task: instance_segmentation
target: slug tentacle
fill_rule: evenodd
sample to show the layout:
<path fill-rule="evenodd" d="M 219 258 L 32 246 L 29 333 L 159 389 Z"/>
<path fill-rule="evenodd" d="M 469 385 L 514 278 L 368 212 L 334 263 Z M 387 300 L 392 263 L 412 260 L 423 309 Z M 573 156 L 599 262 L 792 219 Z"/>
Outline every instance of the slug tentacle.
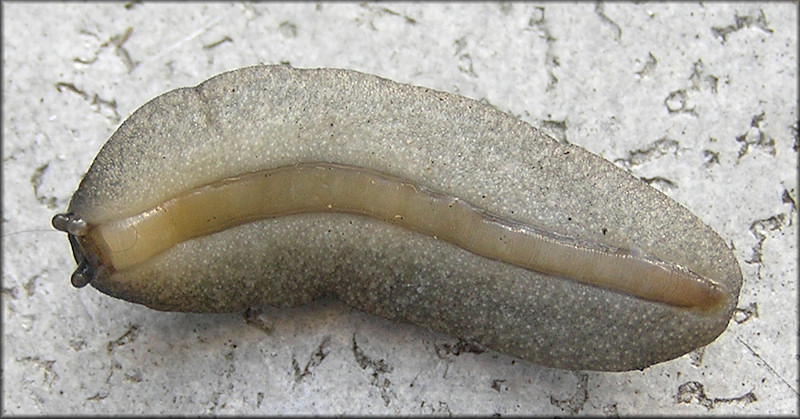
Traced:
<path fill-rule="evenodd" d="M 54 216 L 51 221 L 52 226 L 58 230 L 64 232 L 68 232 L 67 228 L 67 224 L 69 223 L 70 218 L 72 214 L 60 213 Z"/>
<path fill-rule="evenodd" d="M 99 262 L 100 256 L 91 244 L 93 242 L 87 237 L 93 228 L 80 217 L 72 213 L 61 213 L 55 215 L 51 221 L 52 226 L 60 231 L 68 233 L 68 238 L 72 248 L 75 259 L 78 264 L 70 279 L 72 285 L 77 288 L 82 288 L 97 278 L 104 278 L 109 276 L 114 271 L 110 267 Z"/>

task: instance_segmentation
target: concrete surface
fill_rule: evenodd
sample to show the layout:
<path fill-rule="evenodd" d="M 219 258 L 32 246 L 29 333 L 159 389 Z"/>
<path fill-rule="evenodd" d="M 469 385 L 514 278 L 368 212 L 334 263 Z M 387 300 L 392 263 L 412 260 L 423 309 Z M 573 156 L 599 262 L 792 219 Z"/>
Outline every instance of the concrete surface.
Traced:
<path fill-rule="evenodd" d="M 3 414 L 125 413 L 130 414 L 528 414 L 566 415 L 798 413 L 797 296 L 797 7 L 793 3 L 691 4 L 402 4 L 299 3 L 281 4 L 3 3 Z M 493 352 L 482 352 L 453 338 L 364 315 L 332 300 L 293 310 L 264 309 L 237 315 L 194 315 L 157 312 L 108 297 L 90 288 L 75 290 L 68 283 L 74 264 L 65 237 L 48 226 L 52 215 L 62 210 L 97 151 L 122 120 L 150 98 L 173 88 L 195 84 L 223 71 L 259 63 L 284 63 L 299 67 L 342 67 L 481 99 L 619 164 L 688 207 L 731 244 L 746 276 L 737 313 L 726 332 L 710 345 L 684 357 L 632 373 L 599 373 L 552 370 Z"/>

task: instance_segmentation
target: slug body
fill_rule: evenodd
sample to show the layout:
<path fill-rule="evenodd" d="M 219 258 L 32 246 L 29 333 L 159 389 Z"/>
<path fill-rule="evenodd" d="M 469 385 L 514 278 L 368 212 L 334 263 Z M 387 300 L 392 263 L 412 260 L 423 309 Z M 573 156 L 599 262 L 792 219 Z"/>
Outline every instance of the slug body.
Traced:
<path fill-rule="evenodd" d="M 725 328 L 736 304 L 742 279 L 737 262 L 721 238 L 679 204 L 605 160 L 578 147 L 556 141 L 523 122 L 466 98 L 393 82 L 357 72 L 331 69 L 301 70 L 285 66 L 256 66 L 221 74 L 193 88 L 178 89 L 155 98 L 127 119 L 101 150 L 72 199 L 67 213 L 55 216 L 53 226 L 68 233 L 79 268 L 72 280 L 77 287 L 89 283 L 104 293 L 161 310 L 204 312 L 237 311 L 252 305 L 297 306 L 329 293 L 368 313 L 425 326 L 544 365 L 565 369 L 618 370 L 638 369 L 679 356 L 714 340 Z"/>

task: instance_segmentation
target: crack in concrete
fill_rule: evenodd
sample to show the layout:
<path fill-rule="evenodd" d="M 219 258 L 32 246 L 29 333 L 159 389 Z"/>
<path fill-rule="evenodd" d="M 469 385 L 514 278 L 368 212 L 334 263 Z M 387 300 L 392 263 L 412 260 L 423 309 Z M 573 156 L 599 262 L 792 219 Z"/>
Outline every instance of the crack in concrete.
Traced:
<path fill-rule="evenodd" d="M 456 344 L 451 344 L 447 343 L 439 344 L 434 343 L 434 348 L 437 355 L 440 359 L 446 359 L 452 355 L 456 357 L 461 355 L 463 353 L 481 354 L 487 350 L 480 345 L 459 339 Z"/>
<path fill-rule="evenodd" d="M 711 150 L 705 149 L 702 151 L 705 162 L 704 161 L 704 165 L 707 169 L 715 164 L 720 164 L 719 157 L 719 153 Z"/>
<path fill-rule="evenodd" d="M 765 134 L 762 128 L 762 124 L 765 118 L 765 111 L 760 114 L 753 116 L 751 120 L 750 126 L 747 131 L 735 138 L 736 142 L 740 143 L 740 149 L 738 153 L 737 165 L 743 157 L 749 153 L 751 147 L 757 148 L 774 157 L 777 153 L 775 139 Z"/>
<path fill-rule="evenodd" d="M 366 19 L 356 18 L 356 22 L 362 22 L 366 21 L 373 31 L 378 31 L 374 24 L 376 18 L 386 15 L 403 18 L 406 24 L 413 25 L 418 24 L 417 20 L 409 16 L 385 7 L 375 7 L 375 5 L 366 3 L 363 3 L 359 5 L 368 11 L 369 13 Z"/>
<path fill-rule="evenodd" d="M 693 366 L 697 367 L 701 366 L 704 358 L 706 347 L 702 347 L 689 353 L 690 362 Z"/>
<path fill-rule="evenodd" d="M 287 20 L 280 23 L 278 29 L 282 36 L 286 38 L 297 38 L 297 25 Z"/>
<path fill-rule="evenodd" d="M 713 75 L 706 75 L 703 60 L 699 60 L 693 63 L 692 72 L 689 79 L 692 83 L 692 89 L 700 91 L 706 88 L 714 94 L 718 94 L 719 78 Z"/>
<path fill-rule="evenodd" d="M 766 16 L 763 9 L 759 9 L 757 13 L 753 12 L 745 15 L 739 15 L 737 12 L 734 16 L 734 23 L 726 26 L 712 26 L 711 30 L 715 37 L 719 38 L 722 44 L 726 43 L 729 35 L 745 28 L 755 27 L 769 34 L 774 32 L 769 26 Z"/>
<path fill-rule="evenodd" d="M 540 126 L 548 131 L 548 135 L 549 134 L 561 142 L 565 143 L 569 143 L 566 133 L 567 129 L 567 124 L 565 120 L 544 120 L 540 122 Z"/>
<path fill-rule="evenodd" d="M 709 398 L 705 392 L 703 384 L 697 381 L 690 381 L 679 385 L 676 396 L 677 403 L 682 404 L 688 404 L 697 403 L 704 407 L 710 411 L 718 404 L 723 403 L 729 404 L 738 403 L 749 404 L 757 401 L 757 397 L 752 390 L 740 396 L 728 398 Z"/>
<path fill-rule="evenodd" d="M 272 334 L 274 327 L 274 322 L 262 320 L 260 316 L 263 312 L 263 308 L 257 307 L 248 307 L 243 314 L 243 316 L 245 323 L 258 329 L 262 331 L 268 335 Z"/>
<path fill-rule="evenodd" d="M 467 43 L 466 35 L 454 41 L 455 51 L 453 55 L 458 59 L 459 63 L 458 67 L 461 72 L 466 74 L 472 77 L 477 78 L 478 76 L 475 72 L 471 56 L 467 52 L 463 52 L 467 47 Z"/>
<path fill-rule="evenodd" d="M 789 204 L 790 208 L 787 217 L 789 221 L 788 224 L 790 227 L 793 223 L 793 218 L 792 216 L 796 210 L 796 200 L 793 198 L 788 190 L 784 188 L 784 190 L 781 199 L 783 204 Z"/>
<path fill-rule="evenodd" d="M 561 66 L 558 58 L 554 51 L 554 45 L 557 40 L 552 34 L 546 22 L 545 11 L 545 7 L 536 7 L 534 14 L 529 19 L 528 26 L 536 29 L 541 37 L 545 40 L 547 46 L 545 54 L 544 65 L 549 78 L 545 91 L 553 91 L 558 83 L 558 79 L 555 74 L 555 69 Z"/>
<path fill-rule="evenodd" d="M 678 188 L 678 185 L 674 182 L 666 178 L 658 176 L 653 177 L 648 177 L 650 178 L 644 177 L 640 178 L 640 179 L 662 191 L 674 190 Z"/>
<path fill-rule="evenodd" d="M 645 77 L 652 73 L 655 69 L 657 65 L 658 61 L 652 52 L 648 52 L 648 58 L 644 63 L 641 70 L 635 71 L 635 73 L 641 78 Z"/>
<path fill-rule="evenodd" d="M 759 318 L 758 307 L 757 302 L 752 302 L 745 307 L 739 308 L 740 307 L 735 308 L 734 313 L 733 319 L 737 324 L 741 324 L 746 322 L 753 318 Z"/>
<path fill-rule="evenodd" d="M 108 342 L 106 346 L 106 351 L 109 358 L 109 371 L 104 383 L 108 386 L 116 370 L 122 370 L 122 364 L 116 360 L 114 353 L 116 349 L 129 343 L 133 343 L 138 335 L 139 326 L 135 325 L 130 325 L 126 331 L 121 336 L 114 340 Z M 88 401 L 99 401 L 108 397 L 110 393 L 109 389 L 108 388 L 97 391 L 94 395 L 87 398 Z"/>
<path fill-rule="evenodd" d="M 25 290 L 28 297 L 32 297 L 35 292 L 36 284 L 36 282 L 40 277 L 39 273 L 31 277 L 23 286 Z"/>
<path fill-rule="evenodd" d="M 694 106 L 689 106 L 689 97 L 685 89 L 680 89 L 670 93 L 664 100 L 664 104 L 670 114 L 677 113 L 685 113 L 697 118 L 698 116 Z"/>
<path fill-rule="evenodd" d="M 233 43 L 233 39 L 229 36 L 226 35 L 226 36 L 221 39 L 211 43 L 202 46 L 202 49 L 209 50 L 207 49 L 212 49 L 223 44 L 228 42 Z M 296 29 L 295 32 L 296 34 Z"/>
<path fill-rule="evenodd" d="M 27 357 L 17 358 L 17 362 L 23 362 L 32 364 L 42 369 L 43 375 L 43 381 L 50 384 L 47 385 L 52 386 L 54 382 L 60 378 L 54 368 L 55 360 L 44 360 L 37 356 L 25 356 Z"/>
<path fill-rule="evenodd" d="M 565 399 L 557 399 L 550 395 L 550 403 L 555 406 L 574 415 L 578 414 L 584 407 L 588 399 L 588 374 L 585 373 L 575 372 L 575 375 L 578 379 L 575 392 L 572 395 Z"/>
<path fill-rule="evenodd" d="M 314 352 L 312 352 L 304 368 L 301 370 L 295 357 L 292 358 L 292 367 L 295 377 L 294 376 L 295 385 L 301 382 L 306 377 L 312 374 L 314 369 L 321 364 L 323 360 L 327 357 L 330 352 L 330 344 L 331 338 L 328 334 L 322 340 Z"/>
<path fill-rule="evenodd" d="M 634 167 L 638 166 L 650 161 L 655 160 L 665 155 L 670 154 L 677 156 L 679 145 L 678 141 L 664 137 L 651 143 L 649 146 L 643 149 L 638 149 L 633 151 L 629 151 L 627 157 L 614 160 L 614 163 L 619 165 L 628 170 L 630 170 Z"/>
<path fill-rule="evenodd" d="M 706 89 L 714 94 L 718 93 L 719 78 L 710 74 L 706 74 L 704 64 L 702 60 L 697 60 L 692 65 L 691 73 L 687 79 L 692 83 L 688 87 L 675 90 L 669 93 L 664 100 L 664 104 L 670 114 L 686 114 L 695 117 L 700 117 L 692 100 L 692 96 L 697 92 L 701 92 Z"/>
<path fill-rule="evenodd" d="M 751 223 L 749 230 L 756 239 L 757 243 L 751 248 L 752 256 L 744 261 L 747 263 L 754 264 L 762 264 L 762 255 L 763 245 L 768 236 L 768 232 L 773 231 L 780 230 L 785 223 L 786 215 L 781 213 L 764 219 L 760 219 Z"/>
<path fill-rule="evenodd" d="M 116 100 L 108 100 L 100 98 L 98 94 L 90 94 L 87 92 L 76 87 L 73 83 L 67 82 L 58 82 L 54 85 L 59 92 L 69 91 L 76 94 L 77 94 L 87 101 L 94 111 L 103 115 L 116 125 L 120 120 L 120 116 L 118 113 Z"/>
<path fill-rule="evenodd" d="M 506 382 L 506 380 L 504 379 L 493 379 L 491 384 L 491 388 L 497 392 L 501 392 L 501 390 L 506 391 L 508 391 L 509 387 L 502 384 Z"/>
<path fill-rule="evenodd" d="M 615 36 L 615 40 L 618 41 L 621 39 L 622 31 L 621 27 L 604 13 L 604 7 L 605 5 L 601 2 L 597 2 L 595 6 L 595 14 L 600 17 L 601 21 L 611 26 L 614 30 Z"/>
<path fill-rule="evenodd" d="M 365 370 L 368 368 L 372 370 L 371 377 L 371 384 L 379 389 L 381 397 L 387 407 L 390 403 L 392 398 L 397 398 L 391 388 L 391 381 L 384 376 L 395 369 L 388 363 L 382 359 L 375 360 L 371 358 L 358 346 L 355 333 L 352 336 L 352 348 L 355 359 L 358 365 Z"/>
<path fill-rule="evenodd" d="M 95 50 L 92 57 L 85 59 L 77 57 L 73 58 L 73 62 L 87 65 L 94 64 L 98 59 L 101 51 L 106 48 L 112 47 L 115 54 L 122 62 L 125 66 L 129 74 L 140 63 L 133 60 L 126 48 L 123 47 L 124 43 L 129 39 L 132 32 L 132 27 L 128 27 L 121 33 L 113 35 L 99 45 Z M 97 39 L 99 37 L 95 34 L 87 30 L 80 30 L 80 33 L 91 36 Z"/>
<path fill-rule="evenodd" d="M 422 401 L 419 407 L 421 413 L 428 414 L 434 414 L 438 416 L 443 416 L 452 417 L 452 412 L 447 403 L 442 401 L 438 401 L 438 406 L 433 404 Z"/>
<path fill-rule="evenodd" d="M 798 389 L 793 386 L 782 376 L 764 359 L 751 347 L 742 339 L 738 336 L 736 336 L 737 341 L 738 341 L 743 345 L 760 361 L 777 377 L 790 389 L 796 394 L 800 396 L 800 393 L 798 393 Z"/>
<path fill-rule="evenodd" d="M 47 196 L 40 194 L 40 188 L 43 182 L 44 175 L 49 167 L 49 162 L 36 169 L 30 179 L 33 189 L 34 196 L 37 202 L 42 205 L 51 210 L 56 210 L 59 206 L 56 196 Z"/>

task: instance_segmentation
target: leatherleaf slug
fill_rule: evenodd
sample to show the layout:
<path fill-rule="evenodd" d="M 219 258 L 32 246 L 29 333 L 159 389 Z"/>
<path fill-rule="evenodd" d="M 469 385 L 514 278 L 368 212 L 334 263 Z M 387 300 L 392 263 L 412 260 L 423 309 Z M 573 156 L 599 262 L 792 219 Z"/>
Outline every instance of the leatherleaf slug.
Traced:
<path fill-rule="evenodd" d="M 54 227 L 67 233 L 78 267 L 71 279 L 76 288 L 88 284 L 109 295 L 164 311 L 232 312 L 256 305 L 295 306 L 332 294 L 351 306 L 382 317 L 416 324 L 534 362 L 555 368 L 618 371 L 643 368 L 679 356 L 713 341 L 726 327 L 736 305 L 742 279 L 737 261 L 722 239 L 685 208 L 613 164 L 581 148 L 559 142 L 524 122 L 470 99 L 352 71 L 333 69 L 302 70 L 284 66 L 256 66 L 223 73 L 195 87 L 177 89 L 155 98 L 132 114 L 104 145 L 73 195 L 68 211 L 53 218 Z"/>

